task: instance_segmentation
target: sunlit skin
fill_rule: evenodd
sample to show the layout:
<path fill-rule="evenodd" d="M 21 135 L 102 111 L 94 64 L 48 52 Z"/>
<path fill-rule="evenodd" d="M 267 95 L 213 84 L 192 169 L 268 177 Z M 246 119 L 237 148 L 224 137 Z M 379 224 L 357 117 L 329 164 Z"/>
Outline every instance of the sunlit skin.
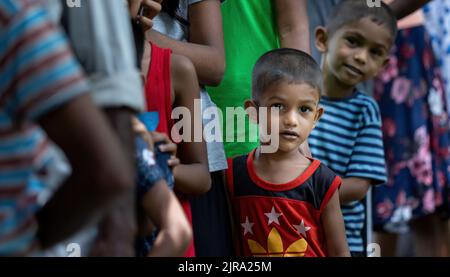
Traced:
<path fill-rule="evenodd" d="M 335 98 L 345 98 L 352 95 L 356 85 L 374 77 L 381 71 L 388 61 L 389 51 L 393 43 L 392 35 L 386 25 L 373 22 L 368 16 L 352 23 L 347 24 L 340 28 L 330 37 L 325 28 L 319 27 L 316 31 L 316 46 L 323 55 L 324 89 L 324 95 Z"/>
<path fill-rule="evenodd" d="M 246 101 L 246 107 L 251 107 L 258 108 L 265 107 L 269 109 L 267 123 L 268 129 L 268 133 L 271 134 L 271 123 L 278 125 L 279 135 L 279 145 L 278 150 L 274 153 L 258 153 L 255 157 L 255 167 L 258 174 L 262 178 L 275 183 L 284 183 L 296 178 L 310 163 L 310 160 L 299 152 L 299 147 L 307 138 L 317 122 L 323 113 L 323 108 L 319 106 L 319 91 L 308 84 L 304 83 L 299 84 L 283 82 L 279 82 L 269 87 L 261 93 L 257 101 Z M 278 114 L 269 112 L 271 108 L 277 108 Z M 285 168 L 292 168 L 293 170 L 283 170 L 284 174 L 281 174 L 280 167 Z M 252 118 L 259 123 L 264 119 L 258 116 L 258 118 Z M 278 166 L 271 166 L 276 163 Z"/>

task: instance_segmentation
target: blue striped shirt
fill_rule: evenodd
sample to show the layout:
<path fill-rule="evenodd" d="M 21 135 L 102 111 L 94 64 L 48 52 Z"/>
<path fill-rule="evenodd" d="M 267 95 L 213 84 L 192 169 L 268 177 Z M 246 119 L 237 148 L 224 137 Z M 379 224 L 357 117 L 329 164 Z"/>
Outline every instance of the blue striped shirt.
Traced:
<path fill-rule="evenodd" d="M 40 2 L 35 0 L 1 0 L 0 5 L 0 164 L 0 256 L 9 255 L 19 255 L 28 251 L 34 240 L 37 227 L 33 216 L 36 210 L 36 195 L 28 185 L 33 173 L 35 163 L 46 148 L 45 134 L 35 124 L 37 119 L 82 93 L 87 92 L 88 87 L 79 65 L 73 57 L 65 37 L 54 25 Z"/>
<path fill-rule="evenodd" d="M 313 157 L 321 161 L 343 178 L 355 177 L 369 179 L 375 184 L 380 184 L 386 182 L 386 173 L 379 107 L 373 99 L 360 92 L 356 92 L 352 97 L 338 100 L 322 97 L 321 103 L 325 109 L 325 113 L 312 132 L 308 140 Z M 361 252 L 365 251 L 362 234 L 365 218 L 365 208 L 361 202 L 357 201 L 341 207 L 344 218 L 348 243 L 351 252 Z"/>

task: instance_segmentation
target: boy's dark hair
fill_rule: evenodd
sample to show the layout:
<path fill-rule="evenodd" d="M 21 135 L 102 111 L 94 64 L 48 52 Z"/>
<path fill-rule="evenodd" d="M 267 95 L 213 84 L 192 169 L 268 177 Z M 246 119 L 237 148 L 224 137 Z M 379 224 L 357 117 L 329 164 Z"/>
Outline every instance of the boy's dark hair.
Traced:
<path fill-rule="evenodd" d="M 322 73 L 320 67 L 311 56 L 306 53 L 299 50 L 284 48 L 283 48 L 270 51 L 261 56 L 254 66 L 252 77 L 252 96 L 254 100 L 257 100 L 262 93 L 270 86 L 279 82 L 286 82 L 290 84 L 294 83 L 297 84 L 306 83 L 319 91 L 319 96 L 322 91 L 323 85 Z"/>
<path fill-rule="evenodd" d="M 397 34 L 397 19 L 390 7 L 382 1 L 380 1 L 380 7 L 369 7 L 366 0 L 343 0 L 334 7 L 329 18 L 330 18 L 326 25 L 326 28 L 330 37 L 339 29 L 343 26 L 357 21 L 368 16 L 374 23 L 381 25 L 385 25 L 391 33 L 393 38 L 395 38 Z"/>

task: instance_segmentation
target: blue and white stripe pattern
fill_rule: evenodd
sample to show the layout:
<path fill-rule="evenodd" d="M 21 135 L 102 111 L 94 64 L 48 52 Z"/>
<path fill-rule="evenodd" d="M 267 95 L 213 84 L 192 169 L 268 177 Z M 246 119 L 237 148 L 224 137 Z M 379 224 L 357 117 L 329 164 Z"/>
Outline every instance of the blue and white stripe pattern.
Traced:
<path fill-rule="evenodd" d="M 371 98 L 360 92 L 356 92 L 352 97 L 338 100 L 322 97 L 321 104 L 325 108 L 325 112 L 308 139 L 313 157 L 321 161 L 343 178 L 355 177 L 368 179 L 372 180 L 372 184 L 380 184 L 386 182 L 386 174 L 384 152 L 382 137 L 380 113 L 376 102 Z M 362 232 L 365 219 L 365 209 L 363 204 L 359 201 L 341 206 L 344 217 L 347 238 L 351 252 L 364 252 Z"/>
<path fill-rule="evenodd" d="M 35 163 L 46 148 L 46 141 L 44 133 L 34 124 L 36 120 L 51 110 L 61 106 L 72 98 L 88 91 L 88 86 L 78 62 L 74 59 L 65 37 L 51 21 L 40 1 L 26 0 L 1 0 L 0 5 L 0 164 L 0 256 L 9 255 L 20 255 L 28 251 L 34 240 L 36 229 L 34 214 L 37 208 L 36 195 L 29 186 L 35 167 Z"/>

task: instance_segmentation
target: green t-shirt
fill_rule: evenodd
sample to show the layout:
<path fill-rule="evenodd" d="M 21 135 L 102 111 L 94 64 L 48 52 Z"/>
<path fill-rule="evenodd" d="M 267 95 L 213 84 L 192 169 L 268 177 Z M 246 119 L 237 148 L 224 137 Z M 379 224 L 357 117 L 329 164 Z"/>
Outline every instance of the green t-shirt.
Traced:
<path fill-rule="evenodd" d="M 279 48 L 280 44 L 279 42 L 273 5 L 271 0 L 227 0 L 222 5 L 223 26 L 226 54 L 226 63 L 227 65 L 224 79 L 220 86 L 215 88 L 209 87 L 207 89 L 212 99 L 222 111 L 224 124 L 223 127 L 224 145 L 227 157 L 231 157 L 248 153 L 258 145 L 257 127 L 253 124 L 249 124 L 248 117 L 246 117 L 244 131 L 235 121 L 234 128 L 231 128 L 231 120 L 227 120 L 233 113 L 226 113 L 226 107 L 244 107 L 244 102 L 251 98 L 251 74 L 255 63 L 262 54 L 273 49 Z M 233 135 L 234 131 L 234 138 L 233 142 L 227 142 L 227 138 Z M 245 138 L 245 142 L 237 142 L 237 138 Z M 248 125 L 252 125 L 251 129 Z"/>

